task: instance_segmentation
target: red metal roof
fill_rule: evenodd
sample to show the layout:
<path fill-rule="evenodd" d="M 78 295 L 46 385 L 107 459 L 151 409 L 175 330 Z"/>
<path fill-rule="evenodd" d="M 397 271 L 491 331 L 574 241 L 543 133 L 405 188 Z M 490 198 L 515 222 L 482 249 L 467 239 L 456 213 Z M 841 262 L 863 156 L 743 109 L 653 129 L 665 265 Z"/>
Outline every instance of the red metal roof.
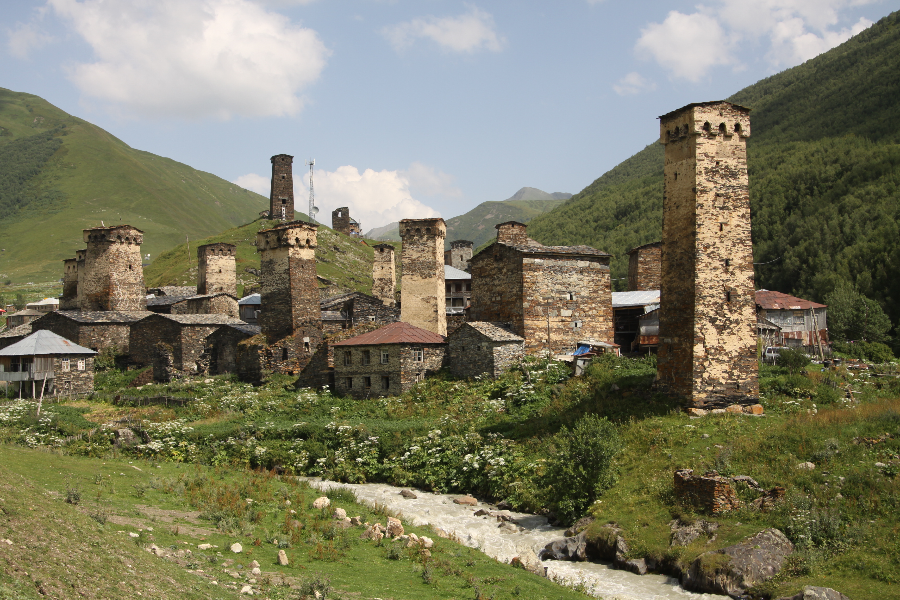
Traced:
<path fill-rule="evenodd" d="M 445 337 L 404 322 L 395 322 L 373 331 L 332 344 L 338 346 L 368 345 L 383 344 L 412 343 L 435 344 L 444 343 Z"/>
<path fill-rule="evenodd" d="M 766 310 L 808 310 L 811 308 L 826 308 L 827 306 L 779 292 L 766 290 L 757 290 L 755 293 L 755 300 L 757 305 Z"/>

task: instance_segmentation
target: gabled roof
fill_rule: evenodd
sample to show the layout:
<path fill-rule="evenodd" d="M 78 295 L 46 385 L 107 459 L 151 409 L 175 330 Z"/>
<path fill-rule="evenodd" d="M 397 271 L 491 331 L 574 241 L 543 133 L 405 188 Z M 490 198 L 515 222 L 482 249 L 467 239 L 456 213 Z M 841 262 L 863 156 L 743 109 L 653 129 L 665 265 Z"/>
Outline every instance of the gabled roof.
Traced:
<path fill-rule="evenodd" d="M 238 302 L 239 305 L 261 305 L 261 293 L 254 293 L 241 298 Z"/>
<path fill-rule="evenodd" d="M 471 279 L 471 274 L 453 267 L 445 264 L 444 267 L 444 274 L 445 280 Z"/>
<path fill-rule="evenodd" d="M 147 318 L 151 317 L 165 319 L 184 325 L 198 325 L 202 326 L 219 325 L 241 325 L 246 323 L 237 318 L 224 314 L 219 313 L 205 314 L 160 314 L 150 312 Z"/>
<path fill-rule="evenodd" d="M 525 245 L 514 245 L 499 243 L 514 248 L 519 251 L 528 254 L 552 254 L 575 255 L 612 256 L 608 253 L 586 245 L 566 246 L 546 246 L 536 242 Z"/>
<path fill-rule="evenodd" d="M 765 290 L 757 290 L 755 293 L 755 300 L 757 305 L 763 309 L 768 310 L 808 310 L 811 308 L 826 308 L 827 305 L 817 303 L 792 296 L 781 292 Z"/>
<path fill-rule="evenodd" d="M 151 311 L 67 311 L 59 310 L 44 314 L 43 320 L 55 316 L 66 318 L 81 323 L 132 323 L 151 315 L 156 315 Z"/>
<path fill-rule="evenodd" d="M 0 356 L 25 356 L 82 354 L 89 355 L 98 354 L 93 350 L 80 346 L 48 330 L 39 330 L 0 351 Z"/>
<path fill-rule="evenodd" d="M 327 298 L 320 301 L 320 306 L 323 310 L 328 307 L 332 307 L 338 304 L 342 304 L 352 299 L 360 299 L 376 305 L 381 305 L 384 303 L 379 299 L 362 292 L 352 291 Z"/>
<path fill-rule="evenodd" d="M 611 293 L 613 308 L 635 307 L 651 305 L 660 303 L 660 290 L 647 290 L 645 291 L 638 291 L 616 292 Z"/>
<path fill-rule="evenodd" d="M 7 314 L 7 318 L 19 316 L 41 316 L 47 314 L 46 312 L 42 312 L 31 309 L 24 309 L 8 315 Z"/>
<path fill-rule="evenodd" d="M 523 338 L 508 330 L 503 323 L 493 322 L 472 321 L 464 323 L 452 333 L 449 337 L 453 336 L 456 332 L 462 330 L 464 327 L 469 326 L 493 341 L 507 341 L 524 342 Z"/>
<path fill-rule="evenodd" d="M 631 254 L 637 251 L 649 248 L 662 247 L 662 241 L 657 241 L 638 246 L 633 248 L 627 251 L 626 254 Z"/>
<path fill-rule="evenodd" d="M 445 337 L 404 322 L 395 322 L 373 331 L 356 336 L 333 344 L 333 346 L 348 346 L 407 343 L 437 344 L 444 343 Z"/>

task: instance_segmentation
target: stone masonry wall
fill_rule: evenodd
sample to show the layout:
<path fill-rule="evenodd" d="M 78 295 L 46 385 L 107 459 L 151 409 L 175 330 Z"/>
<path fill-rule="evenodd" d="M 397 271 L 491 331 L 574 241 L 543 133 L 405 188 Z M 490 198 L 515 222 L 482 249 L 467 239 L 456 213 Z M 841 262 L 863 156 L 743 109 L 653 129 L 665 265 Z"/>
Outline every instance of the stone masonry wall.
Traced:
<path fill-rule="evenodd" d="M 691 105 L 661 117 L 661 142 L 665 145 L 664 202 L 660 327 L 657 383 L 672 394 L 683 398 L 694 408 L 724 407 L 733 404 L 756 404 L 759 391 L 756 352 L 756 326 L 746 141 L 750 133 L 749 110 L 726 102 Z"/>
<path fill-rule="evenodd" d="M 713 514 L 733 510 L 741 507 L 741 503 L 733 487 L 728 479 L 720 476 L 714 470 L 702 476 L 694 476 L 692 469 L 683 469 L 674 472 L 674 490 L 676 498 L 682 501 Z"/>
<path fill-rule="evenodd" d="M 400 222 L 400 234 L 403 242 L 402 251 L 401 321 L 441 335 L 447 334 L 443 251 L 446 226 L 443 219 L 434 219 L 405 219 Z"/>
<path fill-rule="evenodd" d="M 94 356 L 71 355 L 54 357 L 54 369 L 56 394 L 60 396 L 74 396 L 90 394 L 94 391 Z M 84 369 L 78 369 L 79 361 L 84 361 Z M 67 359 L 67 369 L 63 370 L 66 363 Z"/>
<path fill-rule="evenodd" d="M 466 240 L 455 240 L 450 243 L 450 249 L 444 252 L 445 264 L 464 271 L 468 270 L 470 261 L 473 255 L 473 242 Z"/>
<path fill-rule="evenodd" d="M 373 396 L 397 396 L 411 388 L 416 382 L 440 369 L 444 365 L 445 348 L 444 344 L 381 344 L 377 345 L 341 346 L 334 347 L 334 362 L 335 392 L 339 395 L 348 395 L 358 398 Z M 413 349 L 421 349 L 423 353 L 423 362 L 414 361 Z M 388 353 L 388 362 L 382 363 L 381 352 Z M 383 386 L 383 377 L 389 377 L 389 384 L 386 390 Z M 349 364 L 345 364 L 345 353 L 349 353 Z M 365 380 L 369 376 L 370 386 L 366 387 Z M 365 355 L 367 351 L 369 363 L 365 364 Z M 352 378 L 352 388 L 347 380 Z"/>
<path fill-rule="evenodd" d="M 530 241 L 527 235 L 527 228 L 525 224 L 517 222 L 511 221 L 495 225 L 498 231 L 497 236 L 497 242 L 509 245 L 518 245 L 522 246 L 527 245 Z"/>
<path fill-rule="evenodd" d="M 512 365 L 518 363 L 524 355 L 524 347 L 522 342 L 491 340 L 473 328 L 469 327 L 463 327 L 447 338 L 447 353 L 446 362 L 453 375 L 460 378 L 472 378 L 485 374 L 495 379 Z"/>
<path fill-rule="evenodd" d="M 515 249 L 505 245 L 497 243 L 474 256 L 470 264 L 472 276 L 472 293 L 467 321 L 484 321 L 509 323 L 515 333 L 524 337 L 523 298 L 523 278 L 521 253 Z"/>
<path fill-rule="evenodd" d="M 60 298 L 59 310 L 76 310 L 79 308 L 78 301 L 78 262 L 77 258 L 73 258 L 64 260 L 63 292 Z"/>
<path fill-rule="evenodd" d="M 235 245 L 224 243 L 202 245 L 198 249 L 198 276 L 197 291 L 198 295 L 204 295 L 222 292 L 237 296 L 236 286 Z"/>
<path fill-rule="evenodd" d="M 271 156 L 272 170 L 270 201 L 270 218 L 275 219 L 280 219 L 293 222 L 295 213 L 292 170 L 293 157 L 285 154 Z"/>
<path fill-rule="evenodd" d="M 371 295 L 381 300 L 385 305 L 394 306 L 395 302 L 396 281 L 395 258 L 395 251 L 394 246 L 387 244 L 379 244 L 374 246 L 375 256 L 373 266 L 373 283 Z"/>
<path fill-rule="evenodd" d="M 223 314 L 239 318 L 239 307 L 237 299 L 224 293 L 218 293 L 218 294 L 193 298 L 189 298 L 171 305 L 170 314 Z"/>
<path fill-rule="evenodd" d="M 351 220 L 348 207 L 340 207 L 332 211 L 332 229 L 344 235 L 349 236 L 351 235 Z"/>
<path fill-rule="evenodd" d="M 161 342 L 167 345 L 172 351 L 173 361 L 178 362 L 177 357 L 180 353 L 181 335 L 181 324 L 166 318 L 156 316 L 143 319 L 133 324 L 130 329 L 130 356 L 131 362 L 137 365 L 152 365 L 156 351 L 156 345 Z"/>
<path fill-rule="evenodd" d="M 628 291 L 636 291 L 659 290 L 661 283 L 661 241 L 653 244 L 648 244 L 634 249 L 629 252 Z"/>
<path fill-rule="evenodd" d="M 85 265 L 87 250 L 76 250 L 77 289 L 76 292 L 76 303 L 73 310 L 76 310 L 82 307 L 84 303 L 84 285 Z"/>
<path fill-rule="evenodd" d="M 146 304 L 140 247 L 143 240 L 142 231 L 127 225 L 112 227 L 103 227 L 84 230 L 84 241 L 88 244 L 85 261 L 85 272 L 82 283 L 83 300 L 81 310 L 120 311 L 130 311 L 145 310 Z"/>

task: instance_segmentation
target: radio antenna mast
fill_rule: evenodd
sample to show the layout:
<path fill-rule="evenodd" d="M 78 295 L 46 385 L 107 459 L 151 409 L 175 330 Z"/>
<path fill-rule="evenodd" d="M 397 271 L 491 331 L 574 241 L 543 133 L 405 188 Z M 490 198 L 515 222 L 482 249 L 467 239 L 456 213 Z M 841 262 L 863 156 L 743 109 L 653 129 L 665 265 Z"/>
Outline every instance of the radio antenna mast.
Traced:
<path fill-rule="evenodd" d="M 315 162 L 314 158 L 307 161 L 310 170 L 309 177 L 309 211 L 308 215 L 312 223 L 316 223 L 316 219 L 315 217 L 319 210 L 315 205 L 314 188 L 313 173 L 313 169 Z"/>

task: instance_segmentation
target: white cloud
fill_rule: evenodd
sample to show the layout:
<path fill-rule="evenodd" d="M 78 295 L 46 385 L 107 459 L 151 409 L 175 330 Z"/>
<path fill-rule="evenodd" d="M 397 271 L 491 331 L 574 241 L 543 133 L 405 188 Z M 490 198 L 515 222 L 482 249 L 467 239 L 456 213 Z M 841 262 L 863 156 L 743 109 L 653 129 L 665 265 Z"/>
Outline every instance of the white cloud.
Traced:
<path fill-rule="evenodd" d="M 455 179 L 453 176 L 419 162 L 415 162 L 402 174 L 408 182 L 411 191 L 417 195 L 432 196 L 457 197 L 462 195 L 461 190 L 453 185 Z"/>
<path fill-rule="evenodd" d="M 122 106 L 125 110 L 145 115 L 192 118 L 215 117 L 225 119 L 235 116 L 280 116 L 298 114 L 304 103 L 301 92 L 319 77 L 329 53 L 315 31 L 291 23 L 289 19 L 246 0 L 83 0 L 47 0 L 58 15 L 69 21 L 74 29 L 93 49 L 97 62 L 73 65 L 69 76 L 85 94 Z"/>
<path fill-rule="evenodd" d="M 31 51 L 42 47 L 55 40 L 41 28 L 41 22 L 46 11 L 44 8 L 38 8 L 35 12 L 34 18 L 29 23 L 17 23 L 14 29 L 6 28 L 7 36 L 7 47 L 10 53 L 14 56 L 21 59 L 26 59 Z"/>
<path fill-rule="evenodd" d="M 271 190 L 271 179 L 254 173 L 250 173 L 239 177 L 234 180 L 233 183 L 245 189 L 255 192 L 264 196 L 269 197 Z"/>
<path fill-rule="evenodd" d="M 618 81 L 613 87 L 614 91 L 621 96 L 630 95 L 656 90 L 656 85 L 653 81 L 648 80 L 636 72 L 631 72 Z"/>
<path fill-rule="evenodd" d="M 671 11 L 663 23 L 651 23 L 644 30 L 636 45 L 636 53 L 655 60 L 675 77 L 695 81 L 702 79 L 716 66 L 742 67 L 735 55 L 741 47 L 747 48 L 761 42 L 766 45 L 765 57 L 775 69 L 794 66 L 838 45 L 871 25 L 871 21 L 863 18 L 851 25 L 845 23 L 847 9 L 877 1 L 873 0 L 742 0 L 711 0 L 706 4 L 700 4 L 692 15 Z"/>
<path fill-rule="evenodd" d="M 506 40 L 496 32 L 493 18 L 491 14 L 476 7 L 470 7 L 469 12 L 456 17 L 424 17 L 383 28 L 382 32 L 397 52 L 407 48 L 420 38 L 430 39 L 446 50 L 463 53 L 471 53 L 483 49 L 500 52 Z"/>

